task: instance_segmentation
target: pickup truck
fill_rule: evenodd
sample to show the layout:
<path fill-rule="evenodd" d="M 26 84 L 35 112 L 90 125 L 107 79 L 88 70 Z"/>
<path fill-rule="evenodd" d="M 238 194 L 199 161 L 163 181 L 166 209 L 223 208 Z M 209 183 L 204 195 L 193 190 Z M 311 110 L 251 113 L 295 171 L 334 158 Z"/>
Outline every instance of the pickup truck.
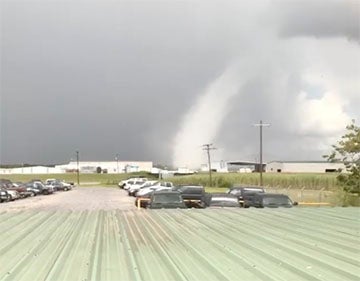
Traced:
<path fill-rule="evenodd" d="M 241 207 L 247 208 L 251 206 L 252 205 L 252 201 L 255 195 L 260 193 L 261 194 L 265 193 L 265 189 L 261 187 L 257 186 L 235 186 L 231 188 L 230 188 L 227 193 L 230 194 L 237 196 L 240 203 Z"/>
<path fill-rule="evenodd" d="M 251 204 L 252 207 L 261 208 L 280 208 L 278 207 L 290 208 L 299 204 L 297 202 L 293 202 L 288 196 L 284 194 L 266 193 L 259 193 L 254 196 L 252 201 Z"/>
<path fill-rule="evenodd" d="M 174 191 L 155 191 L 151 196 L 151 197 L 148 208 L 151 209 L 185 209 L 187 208 L 181 195 L 180 192 Z"/>
<path fill-rule="evenodd" d="M 206 205 L 206 195 L 204 187 L 200 185 L 179 185 L 181 186 L 176 186 L 172 189 L 175 191 L 179 191 L 187 207 L 192 208 L 190 207 L 199 208 L 204 208 Z"/>

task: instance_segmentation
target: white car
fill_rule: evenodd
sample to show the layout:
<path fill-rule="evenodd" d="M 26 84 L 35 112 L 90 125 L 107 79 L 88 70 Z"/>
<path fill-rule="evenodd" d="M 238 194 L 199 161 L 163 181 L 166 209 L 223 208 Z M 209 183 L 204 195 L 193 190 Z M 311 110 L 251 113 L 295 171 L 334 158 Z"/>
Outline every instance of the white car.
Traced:
<path fill-rule="evenodd" d="M 135 196 L 136 194 L 140 189 L 148 187 L 158 183 L 158 181 L 148 181 L 141 183 L 139 182 L 136 184 L 131 185 L 128 191 L 129 196 Z"/>
<path fill-rule="evenodd" d="M 20 193 L 14 190 L 7 190 L 9 197 L 9 201 L 13 201 L 21 198 L 21 197 Z"/>
<path fill-rule="evenodd" d="M 119 182 L 118 186 L 123 189 L 128 190 L 130 186 L 134 184 L 136 182 L 146 182 L 147 180 L 147 178 L 129 178 L 131 179 L 124 180 Z"/>
<path fill-rule="evenodd" d="M 125 181 L 123 181 L 124 183 L 122 186 L 123 189 L 128 190 L 130 187 L 131 186 L 135 184 L 142 184 L 148 180 L 145 178 L 131 178 L 133 179 L 129 179 Z"/>
<path fill-rule="evenodd" d="M 150 192 L 160 190 L 171 190 L 173 186 L 174 185 L 170 182 L 159 182 L 151 186 L 140 189 L 136 194 L 137 197 L 140 197 L 145 195 L 149 193 Z"/>

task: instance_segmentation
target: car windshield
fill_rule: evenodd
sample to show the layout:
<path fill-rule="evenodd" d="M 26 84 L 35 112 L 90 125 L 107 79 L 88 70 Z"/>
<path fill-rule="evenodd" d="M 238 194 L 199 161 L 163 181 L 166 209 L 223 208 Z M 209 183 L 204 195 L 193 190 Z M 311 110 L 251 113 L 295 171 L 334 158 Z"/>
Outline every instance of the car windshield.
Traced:
<path fill-rule="evenodd" d="M 266 205 L 290 205 L 292 204 L 291 200 L 287 197 L 265 197 L 263 200 L 263 204 Z"/>
<path fill-rule="evenodd" d="M 239 202 L 237 198 L 221 197 L 212 197 L 210 202 L 210 206 L 215 206 L 232 207 L 239 207 Z"/>
<path fill-rule="evenodd" d="M 158 194 L 154 196 L 153 201 L 155 203 L 178 203 L 182 202 L 182 199 L 180 195 L 178 194 Z"/>
<path fill-rule="evenodd" d="M 244 191 L 242 192 L 247 193 L 264 193 L 264 190 L 263 189 L 255 188 L 244 188 Z"/>

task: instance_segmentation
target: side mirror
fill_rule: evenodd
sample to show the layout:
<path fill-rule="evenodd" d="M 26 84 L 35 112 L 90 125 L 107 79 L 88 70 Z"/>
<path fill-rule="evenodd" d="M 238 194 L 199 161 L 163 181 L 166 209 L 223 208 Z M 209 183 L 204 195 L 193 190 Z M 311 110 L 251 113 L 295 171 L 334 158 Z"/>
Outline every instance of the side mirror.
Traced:
<path fill-rule="evenodd" d="M 293 202 L 293 205 L 296 206 L 298 205 L 298 202 L 294 201 L 296 202 Z"/>

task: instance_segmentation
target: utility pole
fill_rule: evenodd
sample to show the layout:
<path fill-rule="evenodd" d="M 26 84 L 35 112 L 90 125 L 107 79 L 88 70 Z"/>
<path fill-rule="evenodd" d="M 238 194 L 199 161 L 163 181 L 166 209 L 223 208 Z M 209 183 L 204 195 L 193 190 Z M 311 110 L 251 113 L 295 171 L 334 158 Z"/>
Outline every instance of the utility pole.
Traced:
<path fill-rule="evenodd" d="M 207 153 L 208 158 L 209 174 L 209 186 L 212 187 L 212 176 L 211 165 L 210 150 L 214 150 L 217 149 L 213 147 L 213 144 L 204 144 L 203 146 L 202 144 L 203 150 L 205 150 Z"/>
<path fill-rule="evenodd" d="M 79 169 L 79 151 L 76 151 L 77 166 L 77 184 L 79 185 L 80 184 Z"/>
<path fill-rule="evenodd" d="M 116 154 L 116 158 L 115 158 L 117 162 L 117 172 L 119 175 L 119 154 Z"/>
<path fill-rule="evenodd" d="M 261 119 L 260 122 L 257 124 L 255 124 L 253 125 L 260 128 L 260 159 L 259 163 L 260 181 L 260 186 L 263 186 L 263 179 L 262 175 L 263 171 L 263 137 L 262 128 L 270 126 L 270 124 L 264 123 L 263 122 Z"/>

